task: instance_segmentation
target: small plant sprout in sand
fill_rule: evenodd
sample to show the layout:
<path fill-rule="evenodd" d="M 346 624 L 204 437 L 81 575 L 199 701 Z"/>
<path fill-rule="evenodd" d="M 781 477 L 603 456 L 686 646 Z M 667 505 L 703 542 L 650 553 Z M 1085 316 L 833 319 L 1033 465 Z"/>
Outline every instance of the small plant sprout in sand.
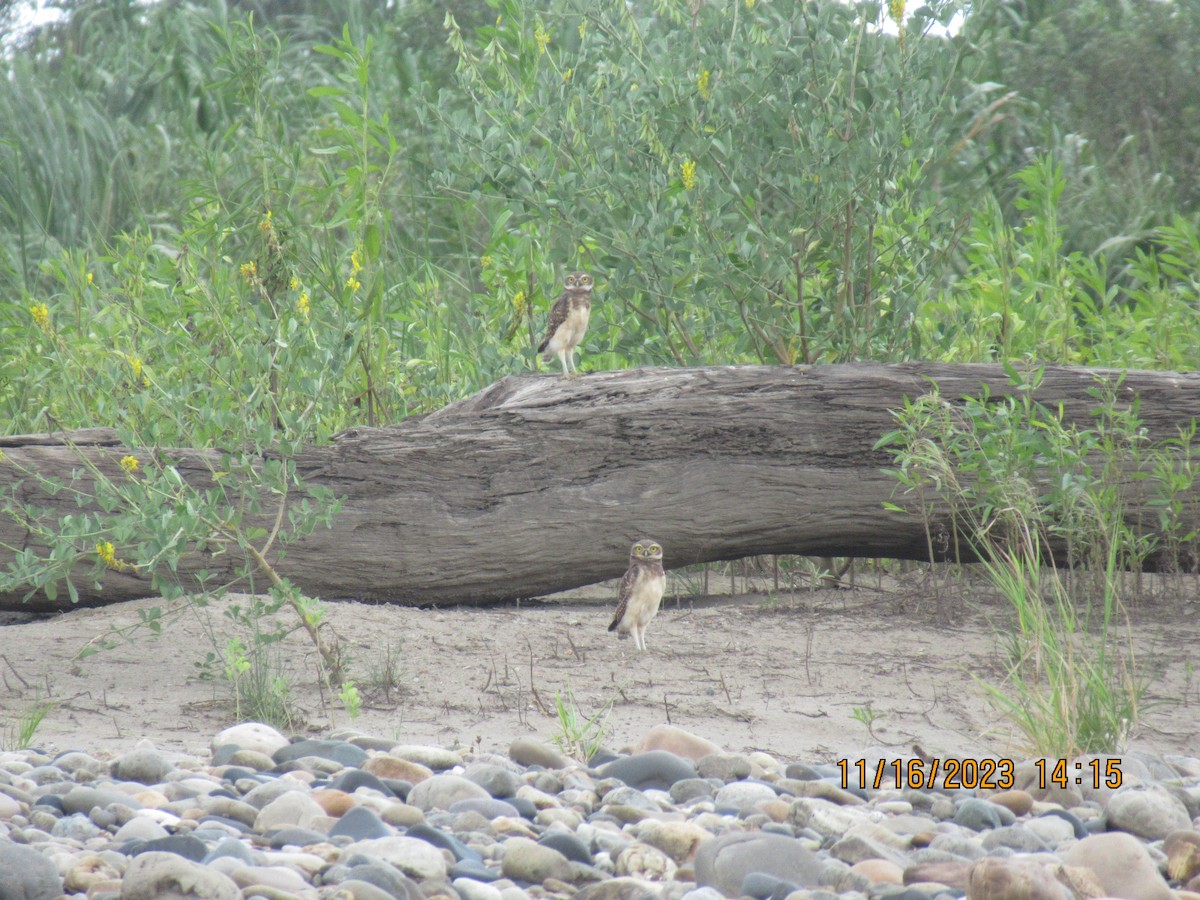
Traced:
<path fill-rule="evenodd" d="M 555 709 L 558 721 L 558 733 L 553 736 L 554 743 L 565 753 L 573 758 L 586 762 L 599 750 L 607 734 L 607 718 L 614 702 L 611 698 L 591 717 L 585 717 L 578 706 L 568 681 L 562 691 L 555 691 Z"/>

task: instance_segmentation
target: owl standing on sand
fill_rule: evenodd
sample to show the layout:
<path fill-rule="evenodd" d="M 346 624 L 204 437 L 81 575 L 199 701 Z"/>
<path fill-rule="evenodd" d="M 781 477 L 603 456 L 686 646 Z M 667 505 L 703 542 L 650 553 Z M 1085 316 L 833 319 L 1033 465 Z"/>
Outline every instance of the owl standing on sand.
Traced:
<path fill-rule="evenodd" d="M 549 362 L 554 355 L 558 356 L 563 368 L 563 377 L 572 378 L 578 375 L 573 359 L 574 350 L 582 340 L 589 322 L 593 284 L 592 276 L 584 272 L 574 272 L 566 276 L 564 291 L 551 308 L 545 337 L 537 348 L 539 353 L 544 353 L 543 362 Z"/>
<path fill-rule="evenodd" d="M 631 547 L 630 564 L 620 584 L 618 608 L 608 630 L 617 632 L 621 639 L 632 633 L 637 650 L 646 650 L 645 628 L 658 612 L 666 581 L 662 563 L 663 553 L 661 545 L 651 540 L 640 540 Z"/>

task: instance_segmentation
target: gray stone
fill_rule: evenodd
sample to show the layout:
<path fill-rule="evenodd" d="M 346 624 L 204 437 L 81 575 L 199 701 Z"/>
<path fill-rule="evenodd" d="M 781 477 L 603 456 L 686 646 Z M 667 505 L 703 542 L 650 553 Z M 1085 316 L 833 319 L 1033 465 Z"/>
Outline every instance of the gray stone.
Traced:
<path fill-rule="evenodd" d="M 387 863 L 359 855 L 350 857 L 347 864 L 338 864 L 331 866 L 322 873 L 322 880 L 327 884 L 343 885 L 352 881 L 363 882 L 385 892 L 390 897 L 411 900 L 424 900 L 424 896 L 415 882 Z"/>
<path fill-rule="evenodd" d="M 462 764 L 462 757 L 458 752 L 444 748 L 424 745 L 396 745 L 389 750 L 389 754 L 424 766 L 435 771 L 443 771 Z"/>
<path fill-rule="evenodd" d="M 130 861 L 121 883 L 121 900 L 183 900 L 188 897 L 200 900 L 241 900 L 242 892 L 231 878 L 215 870 L 172 853 L 154 853 L 141 854 Z"/>
<path fill-rule="evenodd" d="M 784 900 L 789 894 L 800 889 L 800 885 L 760 872 L 751 872 L 744 877 L 739 894 L 762 900 Z"/>
<path fill-rule="evenodd" d="M 54 767 L 64 772 L 69 773 L 79 780 L 98 777 L 106 771 L 105 764 L 85 753 L 78 751 L 67 751 L 54 759 Z"/>
<path fill-rule="evenodd" d="M 253 865 L 258 862 L 252 850 L 243 841 L 232 838 L 226 838 L 218 843 L 212 850 L 207 853 L 202 862 L 207 864 L 216 859 L 226 857 L 237 859 L 248 865 Z"/>
<path fill-rule="evenodd" d="M 288 745 L 288 739 L 276 729 L 263 723 L 248 722 L 238 724 L 225 729 L 212 739 L 211 748 L 214 752 L 220 748 L 231 745 L 243 749 L 250 750 L 270 756 L 280 749 Z"/>
<path fill-rule="evenodd" d="M 449 869 L 441 851 L 426 841 L 405 836 L 390 836 L 360 841 L 348 849 L 347 856 L 359 854 L 386 862 L 407 875 L 420 881 L 445 878 Z"/>
<path fill-rule="evenodd" d="M 59 897 L 63 892 L 63 881 L 54 862 L 33 847 L 4 840 L 0 842 L 0 900 L 45 900 Z"/>
<path fill-rule="evenodd" d="M 551 848 L 561 853 L 569 860 L 591 865 L 593 861 L 591 853 L 586 843 L 574 834 L 564 831 L 555 830 L 546 832 L 537 840 L 540 845 Z"/>
<path fill-rule="evenodd" d="M 587 885 L 574 895 L 574 900 L 659 900 L 663 895 L 652 886 L 635 878 L 619 877 Z"/>
<path fill-rule="evenodd" d="M 143 843 L 135 852 L 139 856 L 148 853 L 170 853 L 198 863 L 202 861 L 207 854 L 207 847 L 202 841 L 190 834 L 174 834 Z"/>
<path fill-rule="evenodd" d="M 1002 807 L 977 798 L 968 798 L 960 802 L 952 820 L 957 824 L 977 832 L 997 828 L 1003 825 L 1001 814 Z"/>
<path fill-rule="evenodd" d="M 1158 784 L 1144 787 L 1127 788 L 1116 793 L 1109 800 L 1106 810 L 1109 829 L 1125 832 L 1147 840 L 1163 840 L 1171 831 L 1191 828 L 1191 819 L 1182 801 Z"/>
<path fill-rule="evenodd" d="M 716 778 L 723 782 L 728 782 L 747 778 L 751 775 L 752 767 L 748 759 L 740 755 L 719 753 L 705 756 L 696 763 L 699 774 L 702 778 Z"/>
<path fill-rule="evenodd" d="M 822 868 L 821 859 L 800 845 L 797 840 L 779 835 L 748 832 L 725 833 L 700 844 L 696 852 L 694 867 L 697 885 L 714 887 L 728 896 L 737 896 L 747 875 L 754 872 L 763 873 L 805 887 L 818 887 Z"/>
<path fill-rule="evenodd" d="M 348 879 L 338 883 L 338 897 L 344 900 L 396 900 L 396 897 L 406 895 L 396 895 L 369 882 L 357 879 Z"/>
<path fill-rule="evenodd" d="M 52 836 L 78 841 L 82 843 L 103 833 L 101 828 L 94 824 L 89 817 L 80 813 L 76 813 L 62 818 L 55 822 L 50 832 Z"/>
<path fill-rule="evenodd" d="M 984 849 L 990 852 L 1001 846 L 1020 853 L 1035 853 L 1053 849 L 1045 841 L 1031 830 L 1022 826 L 1002 826 L 986 833 L 982 838 L 981 843 Z M 1064 821 L 1063 826 L 1068 832 L 1068 837 L 1072 836 L 1068 825 Z"/>
<path fill-rule="evenodd" d="M 278 849 L 289 846 L 303 847 L 309 845 L 327 842 L 327 835 L 323 833 L 307 828 L 293 827 L 286 827 L 271 831 L 266 837 L 267 844 L 274 849 Z"/>
<path fill-rule="evenodd" d="M 521 814 L 512 803 L 487 797 L 489 798 L 470 798 L 454 801 L 447 810 L 452 813 L 471 812 L 477 812 L 489 821 L 501 817 L 519 818 Z"/>
<path fill-rule="evenodd" d="M 664 750 L 652 750 L 647 752 L 617 759 L 599 768 L 598 772 L 601 778 L 614 778 L 631 787 L 642 789 L 652 788 L 668 790 L 678 781 L 697 776 L 695 763 Z"/>
<path fill-rule="evenodd" d="M 452 882 L 452 886 L 464 900 L 501 900 L 501 891 L 489 883 L 478 881 L 465 877 L 455 877 Z"/>
<path fill-rule="evenodd" d="M 464 777 L 481 787 L 492 797 L 500 799 L 514 796 L 520 784 L 516 776 L 509 770 L 497 765 L 485 764 L 479 764 L 468 767 L 464 773 Z"/>
<path fill-rule="evenodd" d="M 618 787 L 605 794 L 601 802 L 606 806 L 627 806 L 650 812 L 662 812 L 660 805 L 641 791 L 630 787 Z"/>
<path fill-rule="evenodd" d="M 1117 832 L 1088 836 L 1072 846 L 1062 857 L 1067 865 L 1090 869 L 1108 895 L 1133 900 L 1170 900 L 1175 896 L 1164 880 L 1145 846 L 1130 834 Z"/>
<path fill-rule="evenodd" d="M 1043 865 L 1035 861 L 1022 859 L 1004 859 L 989 857 L 973 863 L 968 873 L 967 895 L 974 900 L 1062 900 L 1066 895 L 1063 887 Z"/>
<path fill-rule="evenodd" d="M 565 756 L 552 746 L 527 736 L 522 736 L 513 741 L 509 749 L 509 757 L 518 764 L 525 767 L 536 765 L 549 769 L 562 769 L 567 767 L 569 763 Z"/>
<path fill-rule="evenodd" d="M 716 792 L 713 801 L 717 809 L 732 808 L 741 813 L 750 812 L 756 805 L 772 800 L 777 799 L 778 795 L 773 788 L 765 784 L 745 781 L 739 782 L 735 781 L 724 786 Z"/>
<path fill-rule="evenodd" d="M 277 797 L 261 809 L 255 820 L 254 829 L 258 834 L 264 834 L 273 829 L 295 826 L 302 828 L 313 828 L 315 823 L 322 821 L 327 817 L 324 809 L 305 792 L 287 792 Z"/>
<path fill-rule="evenodd" d="M 709 799 L 713 797 L 716 789 L 712 783 L 704 778 L 688 778 L 675 782 L 670 789 L 671 802 L 681 805 L 697 798 Z"/>
<path fill-rule="evenodd" d="M 112 765 L 113 774 L 118 780 L 136 782 L 147 785 L 154 785 L 165 781 L 174 768 L 160 751 L 147 748 L 139 748 L 122 755 Z"/>
<path fill-rule="evenodd" d="M 252 828 L 261 809 L 248 803 L 224 796 L 210 796 L 199 799 L 201 807 L 206 814 L 234 820 Z"/>
<path fill-rule="evenodd" d="M 330 828 L 329 837 L 334 838 L 344 836 L 356 841 L 360 840 L 385 837 L 394 834 L 393 829 L 383 822 L 379 815 L 368 807 L 359 806 L 350 809 Z"/>
<path fill-rule="evenodd" d="M 515 837 L 503 842 L 504 854 L 501 871 L 505 877 L 518 881 L 534 884 L 541 884 L 550 878 L 566 882 L 573 881 L 574 872 L 568 859 L 560 852 L 550 847 L 542 846 L 527 838 Z"/>
<path fill-rule="evenodd" d="M 424 812 L 435 809 L 448 810 L 456 802 L 467 799 L 493 799 L 484 788 L 461 776 L 450 774 L 438 774 L 430 777 L 416 784 L 410 792 L 407 802 Z"/>
<path fill-rule="evenodd" d="M 503 876 L 499 870 L 489 867 L 478 861 L 468 859 L 455 863 L 450 869 L 449 874 L 451 878 L 462 878 L 486 883 L 490 883 L 498 880 Z"/>
<path fill-rule="evenodd" d="M 469 860 L 478 862 L 482 862 L 482 857 L 479 851 L 469 846 L 450 833 L 434 827 L 427 823 L 418 823 L 409 827 L 407 831 L 407 836 L 424 840 L 433 846 L 449 851 L 457 861 Z"/>
<path fill-rule="evenodd" d="M 117 830 L 114 837 L 118 844 L 136 840 L 141 841 L 149 841 L 165 837 L 169 834 L 164 827 L 151 819 L 140 816 L 136 816 L 128 821 Z"/>
<path fill-rule="evenodd" d="M 61 797 L 62 807 L 66 814 L 78 813 L 89 814 L 93 808 L 115 805 L 127 806 L 136 809 L 142 808 L 140 803 L 128 794 L 112 790 L 96 789 L 80 785 L 71 788 L 69 792 Z"/>
<path fill-rule="evenodd" d="M 369 758 L 367 751 L 346 741 L 304 739 L 280 748 L 272 753 L 272 759 L 278 764 L 297 761 L 306 757 L 314 757 L 334 762 L 346 767 L 360 768 Z"/>

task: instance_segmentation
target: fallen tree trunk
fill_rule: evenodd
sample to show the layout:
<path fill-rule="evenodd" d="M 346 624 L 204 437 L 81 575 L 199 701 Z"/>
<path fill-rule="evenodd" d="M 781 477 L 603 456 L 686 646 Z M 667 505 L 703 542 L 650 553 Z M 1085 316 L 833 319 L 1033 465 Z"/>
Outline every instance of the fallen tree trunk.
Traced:
<path fill-rule="evenodd" d="M 667 566 L 768 554 L 928 559 L 925 523 L 920 516 L 887 511 L 883 504 L 896 497 L 896 481 L 882 471 L 892 460 L 873 445 L 896 425 L 890 411 L 937 386 L 946 399 L 1012 392 L 1001 366 L 914 364 L 639 369 L 597 374 L 570 381 L 544 376 L 512 376 L 438 412 L 381 429 L 355 428 L 326 446 L 308 448 L 295 459 L 299 475 L 346 498 L 335 522 L 292 545 L 277 569 L 310 595 L 416 604 L 472 604 L 535 596 L 615 577 L 623 571 L 631 542 L 648 535 L 664 544 Z M 1170 439 L 1200 415 L 1200 375 L 1137 371 L 1126 373 L 1115 393 L 1121 405 L 1140 398 L 1140 416 L 1151 441 Z M 95 429 L 68 435 L 0 437 L 2 451 L 21 466 L 64 480 L 82 453 L 109 471 L 124 452 L 107 430 Z M 1051 366 L 1035 396 L 1080 424 L 1092 424 L 1098 377 L 1117 385 L 1120 372 Z M 90 582 L 76 582 L 82 604 L 101 604 L 148 595 L 146 579 L 110 571 L 100 589 Z M 206 484 L 218 457 L 216 451 L 169 451 L 183 476 L 194 484 Z M 235 560 L 196 552 L 179 563 L 184 576 L 203 568 L 230 579 Z M 69 608 L 63 592 L 56 601 L 0 593 L 0 610 Z M 11 518 L 0 516 L 0 548 L 32 547 L 34 539 Z M 73 511 L 73 497 L 39 495 L 38 504 Z M 7 494 L 17 468 L 0 464 L 0 492 Z M 1145 512 L 1131 482 L 1132 515 Z M 0 549 L 0 565 L 7 566 L 12 551 Z"/>

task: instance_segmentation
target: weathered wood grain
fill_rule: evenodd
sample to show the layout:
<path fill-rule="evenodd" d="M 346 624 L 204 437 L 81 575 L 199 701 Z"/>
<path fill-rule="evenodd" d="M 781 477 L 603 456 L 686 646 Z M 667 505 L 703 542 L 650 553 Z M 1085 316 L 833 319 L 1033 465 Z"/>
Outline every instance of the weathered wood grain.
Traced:
<path fill-rule="evenodd" d="M 872 447 L 894 424 L 889 412 L 936 384 L 947 399 L 1011 391 L 1001 366 L 913 364 L 646 369 L 599 373 L 570 381 L 548 376 L 512 376 L 438 412 L 385 428 L 352 430 L 326 446 L 308 448 L 295 460 L 301 476 L 346 498 L 336 523 L 291 546 L 277 568 L 309 594 L 411 604 L 471 604 L 534 596 L 620 575 L 632 541 L 647 535 L 664 544 L 667 567 L 760 554 L 928 558 L 922 520 L 883 509 L 896 484 L 881 471 L 890 457 Z M 1116 394 L 1122 404 L 1140 398 L 1140 414 L 1150 439 L 1163 440 L 1200 415 L 1200 375 L 1136 371 L 1125 373 Z M 63 477 L 83 451 L 110 471 L 124 452 L 102 428 L 76 434 L 74 450 L 52 436 L 0 438 L 0 446 L 15 462 Z M 1098 377 L 1118 383 L 1121 372 L 1050 366 L 1036 398 L 1064 409 L 1071 420 L 1091 423 Z M 80 582 L 82 603 L 104 603 L 146 595 L 148 586 L 138 578 L 112 573 L 100 591 Z M 207 479 L 211 450 L 173 453 L 187 479 Z M 0 520 L 0 567 L 6 563 L 3 545 L 22 547 L 29 538 L 9 519 Z M 181 571 L 229 572 L 230 559 L 197 556 L 183 562 Z M 0 595 L 0 608 L 20 607 L 20 594 Z M 12 482 L 13 466 L 0 466 L 0 491 Z M 62 595 L 56 605 L 35 597 L 25 608 L 62 607 Z"/>

